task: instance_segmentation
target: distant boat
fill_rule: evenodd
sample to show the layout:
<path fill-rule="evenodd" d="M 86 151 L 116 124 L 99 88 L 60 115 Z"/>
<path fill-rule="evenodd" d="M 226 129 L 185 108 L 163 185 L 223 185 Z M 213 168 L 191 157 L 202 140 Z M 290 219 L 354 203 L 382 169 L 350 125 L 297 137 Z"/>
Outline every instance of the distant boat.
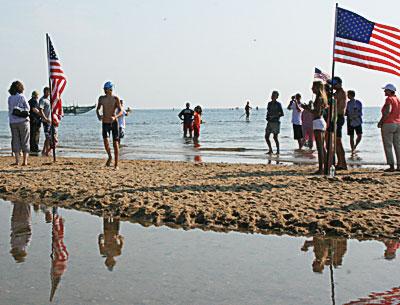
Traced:
<path fill-rule="evenodd" d="M 88 112 L 96 107 L 96 105 L 90 106 L 81 106 L 75 105 L 77 106 L 64 106 L 63 108 L 64 114 L 70 114 L 75 115 L 82 114 Z"/>

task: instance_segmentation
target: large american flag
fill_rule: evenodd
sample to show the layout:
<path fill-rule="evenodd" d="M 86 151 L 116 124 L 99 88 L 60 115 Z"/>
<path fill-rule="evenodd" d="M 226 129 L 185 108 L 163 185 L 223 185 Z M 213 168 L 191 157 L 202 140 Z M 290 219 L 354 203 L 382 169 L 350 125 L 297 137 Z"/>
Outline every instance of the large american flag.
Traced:
<path fill-rule="evenodd" d="M 62 68 L 58 57 L 49 36 L 48 37 L 49 49 L 48 51 L 49 75 L 51 83 L 51 87 L 52 115 L 52 123 L 54 126 L 58 126 L 61 119 L 63 115 L 62 101 L 61 96 L 65 88 L 67 82 L 66 77 Z"/>
<path fill-rule="evenodd" d="M 336 35 L 336 40 L 334 54 L 334 61 L 340 62 L 389 73 L 400 76 L 400 30 L 394 27 L 372 22 L 359 15 L 347 10 L 341 8 L 337 8 L 337 17 L 336 22 L 337 26 Z"/>

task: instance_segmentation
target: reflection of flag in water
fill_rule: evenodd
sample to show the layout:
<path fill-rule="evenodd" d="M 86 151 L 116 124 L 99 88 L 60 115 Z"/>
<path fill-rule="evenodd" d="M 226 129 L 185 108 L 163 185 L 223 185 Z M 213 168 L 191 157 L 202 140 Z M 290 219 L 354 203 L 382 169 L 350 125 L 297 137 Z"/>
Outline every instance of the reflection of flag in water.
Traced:
<path fill-rule="evenodd" d="M 51 283 L 52 285 L 50 297 L 50 301 L 52 301 L 56 290 L 61 278 L 67 267 L 67 261 L 69 255 L 63 240 L 64 236 L 64 229 L 63 218 L 57 214 L 53 215 L 52 240 L 52 252 L 51 256 L 52 260 L 51 271 Z"/>
<path fill-rule="evenodd" d="M 369 294 L 368 298 L 360 298 L 360 299 L 356 301 L 352 301 L 345 304 L 343 305 L 391 305 L 400 304 L 400 287 L 395 287 L 388 291 L 376 293 L 376 292 Z"/>

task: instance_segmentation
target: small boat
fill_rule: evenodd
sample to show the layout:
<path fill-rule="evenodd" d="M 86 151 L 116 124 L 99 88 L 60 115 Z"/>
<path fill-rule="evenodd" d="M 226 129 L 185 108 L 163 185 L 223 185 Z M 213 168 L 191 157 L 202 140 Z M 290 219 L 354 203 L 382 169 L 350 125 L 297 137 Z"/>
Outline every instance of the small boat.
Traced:
<path fill-rule="evenodd" d="M 77 106 L 63 106 L 63 111 L 65 115 L 70 114 L 75 115 L 82 114 L 88 112 L 96 107 L 96 105 L 88 106 L 81 106 L 75 105 Z"/>

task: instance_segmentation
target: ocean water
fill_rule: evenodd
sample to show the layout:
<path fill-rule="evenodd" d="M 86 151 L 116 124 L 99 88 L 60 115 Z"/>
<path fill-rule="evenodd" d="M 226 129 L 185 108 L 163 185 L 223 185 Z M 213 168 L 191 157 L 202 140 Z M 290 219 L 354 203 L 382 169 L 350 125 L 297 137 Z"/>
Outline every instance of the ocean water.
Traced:
<path fill-rule="evenodd" d="M 278 162 L 301 163 L 313 163 L 317 161 L 315 151 L 307 149 L 296 151 L 297 143 L 293 138 L 291 119 L 291 112 L 285 110 L 285 115 L 282 119 L 280 139 L 281 149 L 281 155 L 267 156 L 264 132 L 266 124 L 265 117 L 265 109 L 261 108 L 257 110 L 253 109 L 249 123 L 245 120 L 242 109 L 204 109 L 202 118 L 204 122 L 201 126 L 200 147 L 194 147 L 193 141 L 183 139 L 181 122 L 177 116 L 181 109 L 147 110 L 135 110 L 126 119 L 126 135 L 122 142 L 121 153 L 121 159 L 147 159 L 193 161 L 241 163 L 274 163 Z M 101 123 L 98 121 L 94 109 L 86 114 L 75 116 L 65 116 L 62 120 L 59 130 L 60 145 L 57 151 L 59 156 L 105 157 L 101 134 Z M 351 159 L 349 139 L 345 126 L 343 139 L 349 163 L 356 166 L 365 165 L 381 166 L 385 164 L 383 148 L 381 141 L 380 131 L 376 126 L 381 114 L 378 107 L 364 108 L 363 139 L 359 147 L 359 153 Z M 0 112 L 0 154 L 5 155 L 10 154 L 10 131 L 8 125 L 7 112 Z M 42 133 L 41 142 L 45 139 Z"/>
<path fill-rule="evenodd" d="M 253 304 L 285 305 L 300 304 L 308 305 L 345 304 L 400 304 L 400 288 L 397 276 L 400 266 L 396 253 L 400 244 L 398 240 L 372 241 L 360 242 L 356 240 L 337 239 L 320 237 L 295 237 L 237 233 L 219 233 L 194 230 L 171 229 L 167 227 L 145 227 L 116 219 L 102 218 L 77 211 L 41 206 L 31 206 L 27 203 L 11 203 L 0 200 L 0 304 L 15 305 L 58 304 L 74 305 L 101 304 L 182 305 L 186 304 L 203 305 L 226 305 Z"/>

